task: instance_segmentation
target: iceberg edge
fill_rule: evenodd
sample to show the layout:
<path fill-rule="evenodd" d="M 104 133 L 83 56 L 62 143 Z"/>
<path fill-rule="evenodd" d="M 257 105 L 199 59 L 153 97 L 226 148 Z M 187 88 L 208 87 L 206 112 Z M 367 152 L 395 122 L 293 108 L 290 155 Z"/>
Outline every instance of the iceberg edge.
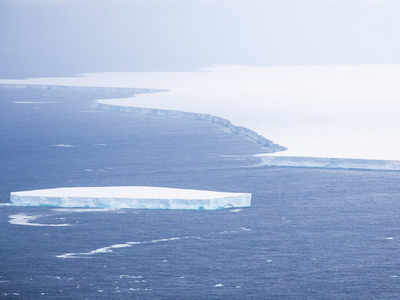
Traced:
<path fill-rule="evenodd" d="M 95 187 L 61 188 L 14 192 L 10 193 L 10 200 L 12 205 L 17 206 L 37 206 L 54 207 L 105 208 L 113 208 L 117 209 L 122 208 L 151 209 L 180 209 L 203 210 L 214 210 L 227 208 L 246 207 L 251 207 L 251 193 L 230 193 L 209 191 L 168 188 L 131 186 L 128 187 Z"/>

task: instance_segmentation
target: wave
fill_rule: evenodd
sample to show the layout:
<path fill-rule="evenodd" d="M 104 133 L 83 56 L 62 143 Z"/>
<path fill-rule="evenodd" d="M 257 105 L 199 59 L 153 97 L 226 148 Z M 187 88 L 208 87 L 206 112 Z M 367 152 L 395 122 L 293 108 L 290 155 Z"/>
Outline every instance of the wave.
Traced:
<path fill-rule="evenodd" d="M 101 248 L 96 249 L 88 252 L 68 253 L 58 255 L 55 257 L 62 258 L 80 258 L 94 255 L 99 254 L 109 253 L 113 252 L 114 249 L 127 248 L 137 245 L 152 244 L 162 243 L 187 239 L 200 239 L 200 237 L 194 236 L 184 236 L 182 237 L 174 237 L 158 239 L 146 241 L 136 241 L 117 244 L 113 244 L 113 245 Z"/>

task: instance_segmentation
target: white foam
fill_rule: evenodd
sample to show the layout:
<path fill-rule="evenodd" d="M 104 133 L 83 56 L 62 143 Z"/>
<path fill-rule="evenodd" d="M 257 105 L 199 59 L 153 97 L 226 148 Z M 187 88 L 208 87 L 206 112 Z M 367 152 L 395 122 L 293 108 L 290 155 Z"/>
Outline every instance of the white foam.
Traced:
<path fill-rule="evenodd" d="M 56 208 L 51 210 L 54 210 L 52 211 L 71 213 L 78 213 L 95 212 L 111 212 L 118 211 L 118 209 L 108 208 Z"/>
<path fill-rule="evenodd" d="M 163 243 L 172 241 L 176 241 L 190 239 L 200 239 L 199 237 L 193 236 L 185 236 L 181 237 L 175 237 L 158 239 L 146 241 L 135 241 L 117 244 L 89 251 L 89 252 L 67 253 L 55 256 L 61 258 L 81 258 L 86 256 L 92 256 L 98 254 L 110 253 L 113 252 L 113 249 L 127 248 L 138 245 L 151 244 Z"/>
<path fill-rule="evenodd" d="M 70 224 L 47 224 L 37 223 L 33 223 L 33 221 L 43 216 L 40 215 L 32 216 L 27 215 L 23 214 L 15 214 L 9 216 L 9 222 L 10 224 L 19 225 L 31 226 L 46 227 L 61 227 L 70 226 Z"/>
<path fill-rule="evenodd" d="M 12 192 L 10 198 L 13 205 L 22 206 L 45 206 L 68 207 L 109 208 L 136 208 L 159 209 L 218 209 L 236 207 L 248 207 L 251 203 L 251 194 L 245 193 L 234 193 L 199 190 L 182 189 L 159 187 L 137 186 L 121 186 L 119 187 L 87 187 L 65 188 L 47 189 L 16 192 Z"/>
<path fill-rule="evenodd" d="M 108 246 L 100 248 L 95 249 L 87 252 L 71 252 L 58 255 L 56 257 L 65 259 L 72 258 L 84 258 L 84 257 L 88 258 L 95 255 L 99 254 L 103 254 L 112 253 L 114 250 L 124 248 L 129 248 L 133 246 L 145 245 L 163 243 L 171 242 L 190 239 L 194 239 L 199 240 L 204 238 L 197 236 L 184 236 L 180 237 L 173 237 L 157 239 L 150 240 L 144 241 L 133 241 L 122 243 L 115 244 Z M 227 230 L 214 233 L 210 233 L 209 236 L 223 234 L 232 234 L 251 231 L 251 229 L 246 227 L 240 227 L 239 230 Z M 120 275 L 120 278 L 133 278 L 135 277 L 127 277 L 130 275 Z M 169 261 L 163 258 L 162 262 L 167 262 Z M 139 276 L 135 278 L 138 279 L 143 278 Z"/>

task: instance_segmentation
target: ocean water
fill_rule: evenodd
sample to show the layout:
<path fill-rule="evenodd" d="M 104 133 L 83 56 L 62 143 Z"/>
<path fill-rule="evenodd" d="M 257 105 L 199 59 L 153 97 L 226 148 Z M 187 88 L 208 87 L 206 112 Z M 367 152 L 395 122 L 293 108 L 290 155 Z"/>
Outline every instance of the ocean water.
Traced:
<path fill-rule="evenodd" d="M 94 98 L 104 98 L 105 90 L 44 89 L 32 88 L 2 88 L 0 92 L 0 202 L 7 203 L 10 191 L 68 186 L 147 185 L 253 193 L 252 208 L 214 211 L 133 210 L 80 210 L 0 206 L 0 298 L 9 299 L 397 299 L 400 294 L 400 201 L 399 172 L 304 168 L 260 167 L 247 155 L 264 151 L 260 145 L 206 121 L 100 109 L 94 105 Z M 112 98 L 123 97 L 125 92 L 113 90 Z"/>

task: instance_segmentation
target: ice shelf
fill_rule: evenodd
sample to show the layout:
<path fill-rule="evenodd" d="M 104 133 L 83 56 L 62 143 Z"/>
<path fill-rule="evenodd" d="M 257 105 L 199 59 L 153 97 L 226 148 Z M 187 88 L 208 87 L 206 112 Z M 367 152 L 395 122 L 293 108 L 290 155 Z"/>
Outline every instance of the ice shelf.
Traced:
<path fill-rule="evenodd" d="M 268 154 L 259 154 L 255 156 L 261 159 L 260 165 L 271 166 L 294 167 L 328 168 L 331 169 L 355 169 L 378 170 L 400 171 L 400 161 L 390 160 L 357 159 L 345 158 L 314 157 L 275 155 Z"/>
<path fill-rule="evenodd" d="M 10 198 L 12 205 L 21 206 L 39 206 L 62 207 L 120 208 L 157 209 L 178 209 L 211 210 L 235 207 L 249 207 L 251 204 L 251 193 L 234 193 L 200 190 L 182 189 L 161 187 L 139 186 L 114 186 L 112 187 L 76 187 L 45 189 L 26 191 L 12 192 Z"/>

